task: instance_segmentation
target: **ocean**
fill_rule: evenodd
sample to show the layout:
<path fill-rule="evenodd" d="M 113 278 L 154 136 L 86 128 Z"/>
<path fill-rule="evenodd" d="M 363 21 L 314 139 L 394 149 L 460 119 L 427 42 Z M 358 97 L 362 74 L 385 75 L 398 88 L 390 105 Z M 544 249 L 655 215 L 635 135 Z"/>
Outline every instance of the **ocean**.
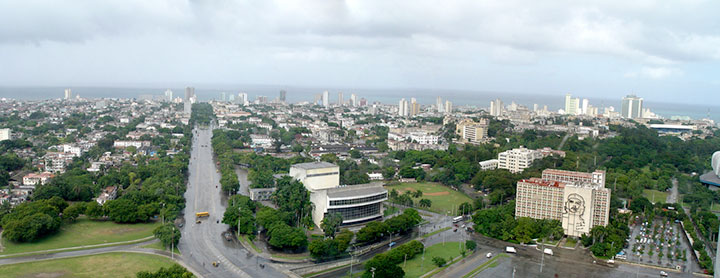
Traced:
<path fill-rule="evenodd" d="M 359 99 L 364 98 L 370 103 L 377 101 L 388 104 L 397 104 L 401 98 L 409 99 L 414 96 L 419 103 L 428 105 L 436 103 L 437 96 L 441 96 L 443 101 L 450 100 L 455 107 L 466 106 L 474 106 L 480 108 L 489 107 L 490 101 L 499 98 L 507 105 L 514 101 L 518 104 L 524 105 L 532 109 L 534 103 L 540 106 L 547 105 L 549 110 L 556 111 L 564 107 L 564 94 L 552 95 L 481 91 L 437 90 L 439 89 L 351 89 L 297 87 L 285 86 L 267 86 L 257 85 L 243 86 L 216 85 L 212 86 L 195 86 L 195 94 L 201 102 L 220 98 L 222 92 L 230 93 L 247 92 L 249 100 L 254 100 L 258 96 L 266 96 L 270 100 L 279 97 L 279 90 L 287 90 L 287 102 L 313 101 L 315 96 L 328 89 L 331 103 L 336 102 L 339 90 L 343 92 L 345 102 L 350 99 L 350 93 L 355 93 Z M 699 105 L 660 102 L 645 98 L 644 107 L 665 118 L 669 118 L 673 116 L 684 116 L 696 119 L 709 118 L 720 123 L 720 106 L 707 104 Z M 82 87 L 71 87 L 74 96 L 79 95 L 84 98 L 137 98 L 143 95 L 163 95 L 167 88 Z M 27 99 L 31 100 L 60 98 L 64 96 L 64 87 L 0 87 L 0 98 Z M 613 106 L 616 111 L 620 111 L 621 99 L 588 98 L 590 104 L 598 108 L 601 113 L 604 107 Z M 184 87 L 170 88 L 176 97 L 184 97 Z"/>

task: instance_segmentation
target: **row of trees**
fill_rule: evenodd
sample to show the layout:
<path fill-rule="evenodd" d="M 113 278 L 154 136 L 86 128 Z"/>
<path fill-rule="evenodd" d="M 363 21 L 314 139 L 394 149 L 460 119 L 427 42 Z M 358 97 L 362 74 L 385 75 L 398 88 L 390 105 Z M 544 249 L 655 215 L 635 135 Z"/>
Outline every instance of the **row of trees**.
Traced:
<path fill-rule="evenodd" d="M 404 210 L 402 214 L 391 218 L 383 222 L 375 221 L 377 222 L 371 222 L 367 224 L 357 232 L 356 239 L 357 243 L 362 244 L 367 244 L 379 241 L 392 234 L 403 234 L 411 231 L 415 225 L 419 224 L 422 219 L 417 210 L 409 208 Z"/>
<path fill-rule="evenodd" d="M 409 260 L 422 253 L 424 248 L 423 244 L 418 241 L 414 240 L 399 246 L 388 252 L 375 255 L 373 258 L 365 262 L 365 271 L 362 277 L 367 278 L 371 278 L 375 277 L 382 278 L 404 277 L 405 273 L 403 269 L 398 264 L 402 263 L 405 259 Z"/>
<path fill-rule="evenodd" d="M 535 219 L 524 217 L 516 219 L 514 214 L 515 206 L 514 200 L 510 203 L 493 208 L 485 209 L 477 211 L 473 216 L 473 221 L 475 224 L 475 230 L 483 235 L 511 242 L 528 243 L 537 238 L 541 238 L 560 239 L 564 234 L 561 222 L 557 220 Z"/>
<path fill-rule="evenodd" d="M 346 251 L 350 245 L 350 243 L 354 237 L 354 233 L 346 229 L 345 229 L 330 239 L 329 237 L 319 240 L 311 241 L 308 247 L 310 254 L 316 261 L 325 261 L 334 259 L 346 255 Z"/>

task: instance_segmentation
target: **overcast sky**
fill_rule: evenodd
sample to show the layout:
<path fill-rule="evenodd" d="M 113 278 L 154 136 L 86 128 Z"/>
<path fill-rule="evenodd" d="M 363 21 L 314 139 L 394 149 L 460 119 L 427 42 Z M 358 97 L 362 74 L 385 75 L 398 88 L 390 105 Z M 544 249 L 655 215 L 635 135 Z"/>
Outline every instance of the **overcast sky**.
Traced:
<path fill-rule="evenodd" d="M 427 88 L 514 92 L 530 94 L 563 94 L 569 92 L 581 97 L 618 98 L 633 91 L 647 100 L 696 103 L 720 103 L 720 1 L 683 0 L 559 1 L 469 1 L 379 0 L 338 1 L 276 1 L 88 0 L 82 1 L 28 0 L 0 0 L 0 85 L 25 86 L 126 86 L 149 85 L 163 87 L 167 84 L 253 84 L 347 88 Z"/>

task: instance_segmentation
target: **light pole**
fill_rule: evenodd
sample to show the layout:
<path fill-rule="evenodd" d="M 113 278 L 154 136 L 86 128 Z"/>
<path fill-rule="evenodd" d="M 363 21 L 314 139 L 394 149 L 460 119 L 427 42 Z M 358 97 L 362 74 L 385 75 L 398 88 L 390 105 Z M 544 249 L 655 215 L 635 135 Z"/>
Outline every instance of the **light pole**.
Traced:
<path fill-rule="evenodd" d="M 544 248 L 544 243 L 542 243 L 541 246 L 541 251 L 542 253 L 541 258 L 540 271 L 542 274 L 542 271 L 544 263 L 544 253 L 545 255 Z"/>
<path fill-rule="evenodd" d="M 171 257 L 174 261 L 174 224 L 172 228 L 171 243 Z"/>

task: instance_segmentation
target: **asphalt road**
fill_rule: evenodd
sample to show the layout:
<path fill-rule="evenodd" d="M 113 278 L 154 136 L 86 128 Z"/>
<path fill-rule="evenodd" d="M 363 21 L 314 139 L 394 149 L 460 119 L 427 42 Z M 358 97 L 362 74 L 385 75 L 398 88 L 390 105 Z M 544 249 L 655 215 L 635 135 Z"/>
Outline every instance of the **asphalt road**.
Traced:
<path fill-rule="evenodd" d="M 188 186 L 185 194 L 186 202 L 186 207 L 184 211 L 185 225 L 181 229 L 182 237 L 178 246 L 183 254 L 184 262 L 197 271 L 200 276 L 209 278 L 214 277 L 287 277 L 285 273 L 274 268 L 266 259 L 254 256 L 235 241 L 226 241 L 221 235 L 229 229 L 228 225 L 219 222 L 222 218 L 225 208 L 219 182 L 221 176 L 217 171 L 213 157 L 211 144 L 212 130 L 196 128 L 189 166 Z M 209 212 L 210 216 L 200 219 L 201 223 L 196 223 L 195 212 Z M 220 266 L 214 267 L 212 262 L 218 262 Z"/>

